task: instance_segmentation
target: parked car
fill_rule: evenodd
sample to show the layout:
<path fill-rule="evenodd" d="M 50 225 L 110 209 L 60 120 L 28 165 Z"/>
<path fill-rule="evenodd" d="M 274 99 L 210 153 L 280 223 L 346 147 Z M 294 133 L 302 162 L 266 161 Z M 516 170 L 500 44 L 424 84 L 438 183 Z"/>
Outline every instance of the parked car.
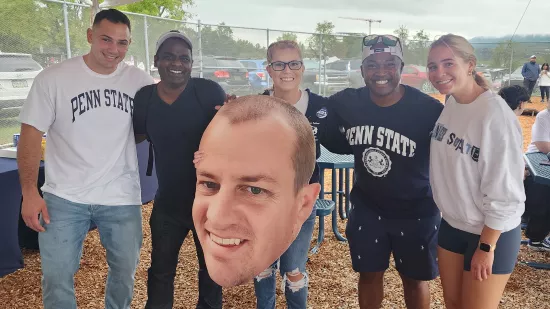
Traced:
<path fill-rule="evenodd" d="M 41 65 L 33 59 L 30 54 L 14 53 L 0 53 L 0 117 L 4 118 L 11 117 L 16 117 L 26 98 L 32 86 L 34 79 L 43 69 Z"/>
<path fill-rule="evenodd" d="M 267 61 L 260 59 L 241 59 L 240 62 L 247 68 L 249 75 L 249 81 L 253 92 L 261 92 L 268 88 L 268 72 L 266 71 Z"/>
<path fill-rule="evenodd" d="M 251 86 L 249 80 L 249 74 L 247 69 L 238 59 L 231 57 L 209 56 L 203 56 L 202 59 L 203 62 L 202 67 L 203 78 L 212 80 L 218 83 L 224 90 L 228 94 L 244 95 L 252 93 Z M 191 76 L 196 77 L 200 77 L 200 65 L 198 60 L 195 60 Z"/>
<path fill-rule="evenodd" d="M 435 90 L 429 80 L 426 67 L 417 65 L 405 65 L 402 72 L 401 79 L 401 84 L 408 85 L 418 89 L 425 93 L 431 93 L 435 91 Z"/>
<path fill-rule="evenodd" d="M 305 68 L 302 80 L 302 87 L 309 88 L 312 92 L 321 94 L 322 95 L 330 95 L 346 88 L 350 87 L 349 77 L 347 72 L 330 69 L 325 68 L 322 64 L 319 72 L 319 64 L 318 60 L 310 59 L 305 59 L 303 60 Z"/>
<path fill-rule="evenodd" d="M 524 79 L 521 73 L 523 65 L 514 71 L 510 74 L 510 73 L 505 74 L 505 75 L 502 82 L 503 86 L 507 86 L 518 85 L 523 86 L 523 81 Z"/>
<path fill-rule="evenodd" d="M 524 79 L 522 74 L 521 73 L 523 66 L 524 65 L 522 65 L 510 74 L 509 73 L 504 75 L 502 82 L 502 87 L 508 86 L 511 85 L 518 85 L 523 86 L 523 83 Z M 538 96 L 536 95 L 540 95 L 540 90 L 539 86 L 540 78 L 539 78 L 536 83 L 533 90 L 533 95 Z M 540 68 L 541 64 L 539 64 Z"/>
<path fill-rule="evenodd" d="M 161 80 L 161 78 L 158 71 L 158 68 L 154 67 L 150 69 L 150 75 L 153 77 L 154 83 L 159 83 Z"/>
<path fill-rule="evenodd" d="M 487 70 L 479 71 L 478 70 L 477 74 L 485 78 L 488 83 L 492 86 L 493 90 L 498 91 L 502 86 L 502 80 L 495 77 L 494 73 L 493 75 L 490 69 L 485 69 Z"/>
<path fill-rule="evenodd" d="M 365 86 L 364 79 L 361 73 L 361 66 L 362 62 L 361 59 L 342 59 L 326 64 L 326 68 L 333 70 L 344 71 L 348 73 L 348 77 L 350 85 L 350 87 L 359 88 Z"/>

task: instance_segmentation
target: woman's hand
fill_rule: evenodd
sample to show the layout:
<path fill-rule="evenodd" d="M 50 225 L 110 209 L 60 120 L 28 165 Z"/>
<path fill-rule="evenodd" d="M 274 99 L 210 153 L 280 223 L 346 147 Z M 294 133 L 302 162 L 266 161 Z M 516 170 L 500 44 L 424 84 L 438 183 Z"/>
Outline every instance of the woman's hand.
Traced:
<path fill-rule="evenodd" d="M 487 280 L 492 273 L 492 268 L 494 260 L 494 251 L 488 252 L 483 251 L 478 248 L 475 252 L 472 258 L 471 263 L 471 267 L 470 271 L 474 279 L 480 281 Z"/>
<path fill-rule="evenodd" d="M 232 94 L 233 95 L 226 94 L 226 98 L 225 99 L 224 104 L 229 102 L 229 101 L 233 100 L 237 98 L 236 95 Z M 215 108 L 217 110 L 218 110 L 223 106 L 221 105 L 216 105 Z"/>
<path fill-rule="evenodd" d="M 193 162 L 195 166 L 204 158 L 204 152 L 203 152 L 199 150 L 194 153 L 194 158 Z"/>

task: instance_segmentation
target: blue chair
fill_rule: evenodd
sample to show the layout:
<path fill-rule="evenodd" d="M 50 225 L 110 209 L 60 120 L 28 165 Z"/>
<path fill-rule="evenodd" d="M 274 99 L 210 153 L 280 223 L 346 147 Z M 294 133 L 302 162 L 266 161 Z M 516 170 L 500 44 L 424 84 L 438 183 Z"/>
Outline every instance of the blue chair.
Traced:
<path fill-rule="evenodd" d="M 319 250 L 320 246 L 324 239 L 324 217 L 328 215 L 332 214 L 335 207 L 335 202 L 331 200 L 317 199 L 314 206 L 316 209 L 316 216 L 319 217 L 319 229 L 318 234 L 317 243 L 311 250 L 311 254 L 316 254 Z"/>

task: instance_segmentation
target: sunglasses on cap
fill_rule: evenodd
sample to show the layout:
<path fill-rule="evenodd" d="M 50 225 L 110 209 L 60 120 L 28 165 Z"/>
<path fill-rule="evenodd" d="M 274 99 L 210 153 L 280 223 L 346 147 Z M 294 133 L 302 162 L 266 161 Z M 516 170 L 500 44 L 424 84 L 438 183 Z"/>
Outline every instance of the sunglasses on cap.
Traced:
<path fill-rule="evenodd" d="M 363 46 L 366 47 L 375 45 L 380 42 L 389 47 L 394 47 L 398 45 L 398 44 L 401 45 L 400 39 L 398 37 L 391 35 L 378 35 L 374 34 L 376 35 L 369 35 L 364 37 L 363 40 Z"/>

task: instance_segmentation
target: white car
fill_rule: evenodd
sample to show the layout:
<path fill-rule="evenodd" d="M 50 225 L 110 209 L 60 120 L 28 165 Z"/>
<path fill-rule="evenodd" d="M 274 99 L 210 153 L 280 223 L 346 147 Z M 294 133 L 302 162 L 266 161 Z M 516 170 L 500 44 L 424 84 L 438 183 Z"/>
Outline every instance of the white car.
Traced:
<path fill-rule="evenodd" d="M 29 92 L 35 77 L 43 70 L 42 66 L 32 58 L 31 54 L 11 53 L 0 53 L 0 118 L 5 110 L 21 108 Z"/>

